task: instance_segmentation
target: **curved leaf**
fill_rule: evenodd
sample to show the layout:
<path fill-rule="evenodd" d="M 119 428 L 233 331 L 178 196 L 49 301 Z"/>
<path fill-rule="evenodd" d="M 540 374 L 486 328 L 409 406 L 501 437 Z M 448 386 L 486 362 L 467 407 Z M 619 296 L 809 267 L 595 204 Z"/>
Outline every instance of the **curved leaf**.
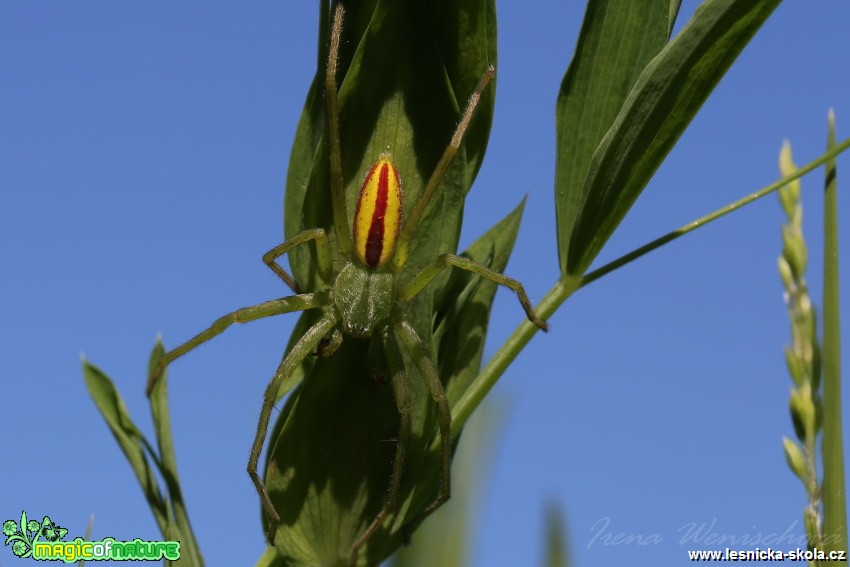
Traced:
<path fill-rule="evenodd" d="M 565 256 L 562 248 L 562 268 L 566 276 L 580 277 L 589 266 L 710 93 L 741 51 L 778 4 L 780 0 L 707 0 L 699 8 L 685 27 L 646 67 L 635 84 L 613 124 L 593 156 L 588 170 Z"/>
<path fill-rule="evenodd" d="M 573 227 L 591 158 L 622 107 L 623 103 L 644 67 L 666 44 L 679 3 L 665 0 L 591 0 L 587 6 L 575 53 L 562 82 L 556 108 L 557 153 L 556 158 L 556 208 L 560 265 L 564 272 Z"/>
<path fill-rule="evenodd" d="M 169 522 L 169 517 L 166 503 L 159 488 L 156 474 L 148 459 L 148 454 L 153 454 L 149 444 L 130 416 L 122 397 L 109 377 L 98 368 L 83 359 L 83 375 L 86 386 L 93 401 L 103 417 L 134 472 L 160 529 L 164 533 Z M 155 462 L 154 466 L 159 467 L 159 463 Z"/>

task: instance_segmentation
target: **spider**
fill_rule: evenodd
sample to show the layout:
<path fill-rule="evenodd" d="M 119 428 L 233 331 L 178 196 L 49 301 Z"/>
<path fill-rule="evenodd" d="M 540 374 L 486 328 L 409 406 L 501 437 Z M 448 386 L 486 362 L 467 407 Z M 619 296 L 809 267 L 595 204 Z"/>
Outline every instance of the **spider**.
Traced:
<path fill-rule="evenodd" d="M 441 468 L 439 495 L 421 512 L 419 521 L 451 497 L 451 410 L 429 350 L 408 319 L 410 302 L 445 269 L 453 267 L 468 271 L 515 291 L 528 319 L 544 331 L 549 327 L 535 313 L 521 283 L 473 260 L 448 253 L 439 255 L 402 284 L 398 275 L 407 265 L 411 241 L 431 199 L 459 149 L 480 98 L 496 71 L 490 64 L 468 102 L 450 142 L 409 214 L 402 216 L 402 180 L 390 153 L 384 153 L 365 175 L 353 219 L 353 231 L 349 225 L 341 161 L 336 73 L 337 69 L 344 8 L 341 2 L 334 2 L 325 84 L 330 162 L 330 182 L 333 222 L 331 239 L 324 228 L 308 228 L 263 254 L 263 261 L 296 294 L 239 309 L 221 317 L 198 335 L 163 355 L 149 374 L 146 391 L 148 397 L 168 364 L 225 331 L 232 323 L 243 323 L 286 313 L 316 309 L 322 314 L 318 321 L 308 328 L 282 360 L 266 388 L 256 433 L 246 469 L 257 491 L 268 518 L 268 541 L 273 544 L 280 519 L 257 469 L 276 398 L 283 381 L 309 356 L 331 357 L 345 338 L 370 339 L 392 335 L 409 353 L 438 409 Z M 395 505 L 404 463 L 404 444 L 411 417 L 409 395 L 403 380 L 393 379 L 392 388 L 402 422 L 385 505 L 351 548 L 351 563 L 355 564 L 358 551 L 378 529 Z M 276 261 L 296 247 L 313 242 L 319 286 L 310 293 L 301 293 L 294 279 Z M 386 353 L 394 364 L 403 364 L 398 351 Z M 342 259 L 335 266 L 334 258 Z"/>

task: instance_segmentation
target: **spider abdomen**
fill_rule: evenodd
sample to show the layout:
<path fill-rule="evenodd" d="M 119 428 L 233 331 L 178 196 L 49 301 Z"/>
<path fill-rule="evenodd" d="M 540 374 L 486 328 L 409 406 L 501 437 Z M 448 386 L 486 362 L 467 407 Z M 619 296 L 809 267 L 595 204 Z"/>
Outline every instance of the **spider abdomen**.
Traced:
<path fill-rule="evenodd" d="M 353 232 L 355 254 L 361 263 L 371 268 L 379 267 L 392 257 L 398 235 L 402 209 L 402 194 L 400 176 L 389 154 L 383 154 L 366 175 L 359 195 L 355 213 Z"/>

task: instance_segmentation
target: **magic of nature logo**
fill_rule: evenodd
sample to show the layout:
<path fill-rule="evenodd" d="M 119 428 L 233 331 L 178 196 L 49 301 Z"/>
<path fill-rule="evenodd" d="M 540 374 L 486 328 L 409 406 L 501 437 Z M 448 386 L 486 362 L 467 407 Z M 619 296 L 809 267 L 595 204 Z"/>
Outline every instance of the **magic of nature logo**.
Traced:
<path fill-rule="evenodd" d="M 37 560 L 52 560 L 72 563 L 82 560 L 92 561 L 105 560 L 120 561 L 127 560 L 158 561 L 165 559 L 173 561 L 180 558 L 180 541 L 150 541 L 137 538 L 127 541 L 120 541 L 110 537 L 97 541 L 89 541 L 79 537 L 65 542 L 68 530 L 58 525 L 48 516 L 44 516 L 41 522 L 28 518 L 26 512 L 22 510 L 20 520 L 7 520 L 2 523 L 3 534 L 6 538 L 5 545 L 10 546 L 13 554 L 20 558 L 29 558 Z"/>

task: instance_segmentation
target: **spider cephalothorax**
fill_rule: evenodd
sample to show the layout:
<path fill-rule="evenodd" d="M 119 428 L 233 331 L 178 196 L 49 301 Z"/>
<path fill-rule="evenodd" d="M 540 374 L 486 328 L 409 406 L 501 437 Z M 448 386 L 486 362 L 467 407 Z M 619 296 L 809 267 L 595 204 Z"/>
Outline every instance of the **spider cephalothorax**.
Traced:
<path fill-rule="evenodd" d="M 393 274 L 379 271 L 351 262 L 346 265 L 337 276 L 332 293 L 334 303 L 343 331 L 356 338 L 368 338 L 376 331 L 379 325 L 386 323 L 394 303 L 395 284 Z"/>

